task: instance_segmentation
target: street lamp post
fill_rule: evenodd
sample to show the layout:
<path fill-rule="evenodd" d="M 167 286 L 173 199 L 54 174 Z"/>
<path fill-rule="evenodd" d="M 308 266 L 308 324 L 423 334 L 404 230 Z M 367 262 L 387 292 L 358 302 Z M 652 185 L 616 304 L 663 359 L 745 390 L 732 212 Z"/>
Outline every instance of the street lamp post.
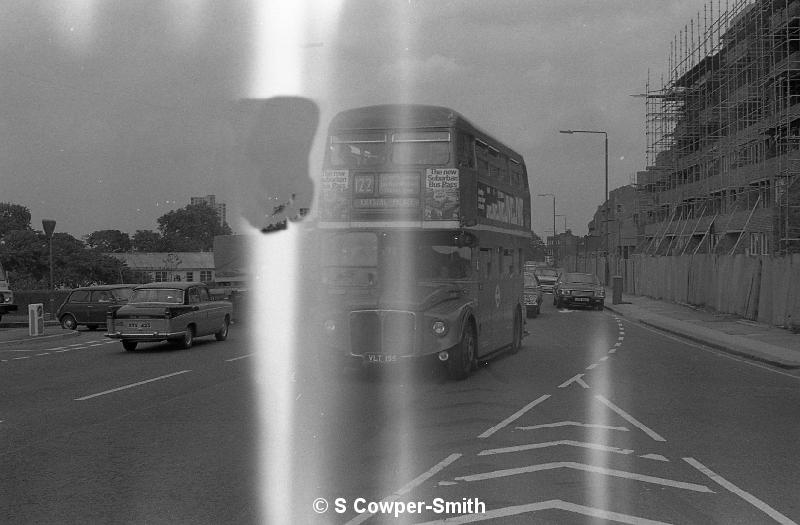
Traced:
<path fill-rule="evenodd" d="M 550 193 L 543 194 L 539 194 L 536 196 L 543 197 L 550 196 L 553 200 L 553 254 L 552 252 L 554 266 L 556 266 L 555 262 L 555 249 L 556 227 L 556 198 L 554 194 Z"/>
<path fill-rule="evenodd" d="M 50 283 L 49 306 L 49 310 L 51 314 L 55 314 L 54 305 L 54 295 L 53 297 L 54 283 L 53 256 L 53 233 L 55 228 L 56 222 L 55 220 L 47 219 L 43 219 L 42 222 L 43 228 L 47 239 L 49 243 L 49 279 Z"/>
<path fill-rule="evenodd" d="M 560 130 L 559 133 L 570 134 L 583 133 L 600 134 L 604 134 L 605 158 L 605 200 L 603 204 L 605 219 L 607 220 L 609 215 L 608 210 L 608 201 L 609 197 L 608 182 L 608 135 L 606 131 L 598 130 Z M 608 265 L 609 239 L 608 225 L 606 222 L 605 229 L 605 280 L 607 284 L 609 271 Z"/>

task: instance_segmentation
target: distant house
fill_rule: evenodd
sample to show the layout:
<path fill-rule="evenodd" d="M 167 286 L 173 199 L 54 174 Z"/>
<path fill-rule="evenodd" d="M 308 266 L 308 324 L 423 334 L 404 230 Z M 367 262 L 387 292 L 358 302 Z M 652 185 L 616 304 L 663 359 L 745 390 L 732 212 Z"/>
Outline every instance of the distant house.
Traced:
<path fill-rule="evenodd" d="M 248 289 L 249 275 L 249 269 L 248 264 L 250 248 L 253 242 L 253 235 L 227 235 L 215 236 L 213 254 L 215 270 L 215 280 L 218 287 L 241 291 Z"/>
<path fill-rule="evenodd" d="M 123 281 L 136 283 L 178 281 L 211 283 L 215 281 L 214 255 L 210 252 L 130 252 L 128 253 L 112 253 L 106 254 L 124 262 L 127 268 L 123 270 Z"/>

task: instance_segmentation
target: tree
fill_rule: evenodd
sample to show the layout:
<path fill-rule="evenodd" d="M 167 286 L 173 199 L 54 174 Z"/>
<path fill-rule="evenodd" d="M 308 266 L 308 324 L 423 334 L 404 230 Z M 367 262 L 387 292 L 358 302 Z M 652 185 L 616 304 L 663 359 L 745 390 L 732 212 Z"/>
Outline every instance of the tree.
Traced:
<path fill-rule="evenodd" d="M 27 207 L 17 204 L 2 202 L 0 205 L 0 237 L 2 237 L 11 231 L 20 230 L 30 230 L 31 213 Z"/>
<path fill-rule="evenodd" d="M 204 203 L 200 204 L 191 204 L 183 208 L 169 212 L 158 219 L 159 230 L 165 242 L 166 251 L 210 251 L 213 247 L 213 240 L 215 236 L 233 234 L 228 224 L 220 224 L 220 219 L 215 209 Z"/>
<path fill-rule="evenodd" d="M 120 282 L 124 263 L 115 258 L 102 254 L 98 249 L 89 249 L 81 241 L 66 233 L 56 232 L 52 236 L 54 286 L 58 288 L 80 286 L 94 284 L 108 284 Z M 2 249 L 3 261 L 14 289 L 46 289 L 50 287 L 49 243 L 43 232 L 30 230 L 17 230 L 8 233 L 3 240 Z"/>
<path fill-rule="evenodd" d="M 117 253 L 130 251 L 131 247 L 131 240 L 129 235 L 118 230 L 100 230 L 91 233 L 86 239 L 86 243 L 90 248 L 94 248 L 102 252 L 109 253 Z"/>
<path fill-rule="evenodd" d="M 155 252 L 164 251 L 164 242 L 161 236 L 158 232 L 147 230 L 137 230 L 133 236 L 132 243 L 134 251 L 141 252 Z"/>

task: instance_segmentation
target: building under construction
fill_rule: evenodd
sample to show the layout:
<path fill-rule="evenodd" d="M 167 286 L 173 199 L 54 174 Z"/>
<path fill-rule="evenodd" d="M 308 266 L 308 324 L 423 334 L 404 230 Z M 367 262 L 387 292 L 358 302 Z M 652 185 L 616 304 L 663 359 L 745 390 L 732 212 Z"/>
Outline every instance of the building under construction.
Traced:
<path fill-rule="evenodd" d="M 657 88 L 648 78 L 646 97 L 647 169 L 637 175 L 636 217 L 639 227 L 638 252 L 648 254 L 736 253 L 777 254 L 800 252 L 800 39 L 800 0 L 712 0 L 676 35 L 670 46 L 668 73 Z"/>

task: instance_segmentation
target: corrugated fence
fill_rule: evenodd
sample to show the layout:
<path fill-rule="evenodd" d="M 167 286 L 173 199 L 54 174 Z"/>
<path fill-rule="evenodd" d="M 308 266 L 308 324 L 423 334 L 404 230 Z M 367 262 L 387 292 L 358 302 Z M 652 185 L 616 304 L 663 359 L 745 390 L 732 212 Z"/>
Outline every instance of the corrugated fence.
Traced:
<path fill-rule="evenodd" d="M 781 256 L 715 255 L 701 254 L 677 256 L 652 256 L 636 255 L 628 259 L 609 258 L 609 276 L 618 275 L 623 277 L 623 291 L 628 294 L 648 296 L 657 299 L 711 308 L 718 312 L 736 314 L 747 319 L 800 331 L 800 254 Z M 565 260 L 562 266 L 569 271 L 585 271 L 597 273 L 601 280 L 605 280 L 605 262 L 604 258 L 581 258 Z"/>

